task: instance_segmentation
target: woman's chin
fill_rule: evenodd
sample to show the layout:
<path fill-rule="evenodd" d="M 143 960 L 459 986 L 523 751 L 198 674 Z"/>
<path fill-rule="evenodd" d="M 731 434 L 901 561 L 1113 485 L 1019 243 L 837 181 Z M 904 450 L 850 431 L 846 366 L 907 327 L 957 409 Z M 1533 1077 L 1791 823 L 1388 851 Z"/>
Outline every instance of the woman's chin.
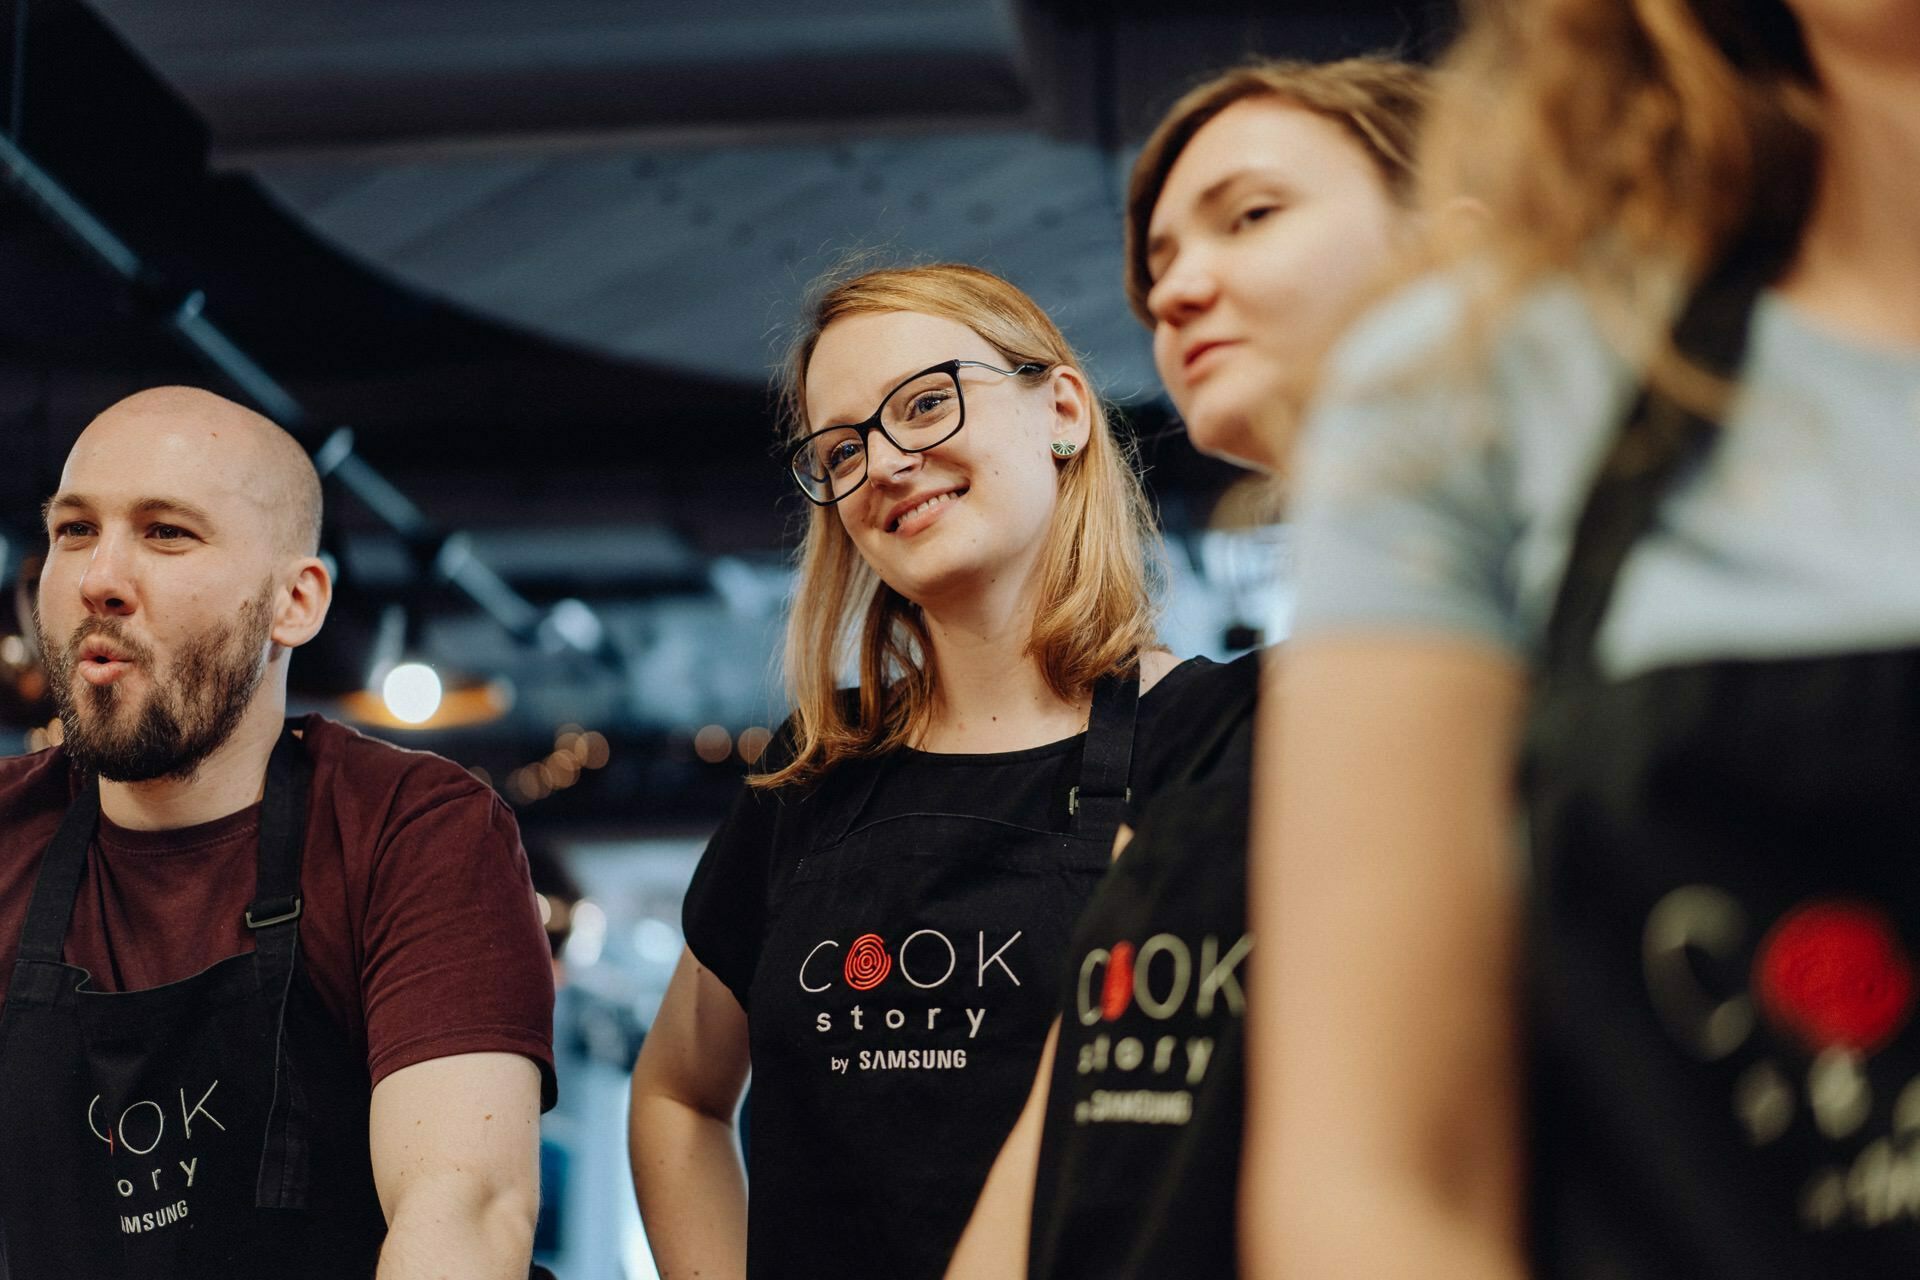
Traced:
<path fill-rule="evenodd" d="M 1260 423 L 1253 414 L 1243 411 L 1197 413 L 1185 419 L 1189 440 L 1197 451 L 1247 469 L 1262 471 L 1275 471 L 1278 457 Z"/>
<path fill-rule="evenodd" d="M 882 580 L 894 593 L 920 609 L 937 608 L 957 597 L 964 597 L 972 589 L 971 584 L 975 576 L 963 567 L 917 566 L 913 573 L 894 571 L 880 574 Z"/>
<path fill-rule="evenodd" d="M 919 567 L 912 575 L 898 574 L 882 578 L 894 592 L 926 614 L 934 617 L 966 615 L 995 600 L 1005 603 L 1000 585 L 1031 572 L 1031 565 L 1023 560 L 988 564 L 971 562 Z"/>

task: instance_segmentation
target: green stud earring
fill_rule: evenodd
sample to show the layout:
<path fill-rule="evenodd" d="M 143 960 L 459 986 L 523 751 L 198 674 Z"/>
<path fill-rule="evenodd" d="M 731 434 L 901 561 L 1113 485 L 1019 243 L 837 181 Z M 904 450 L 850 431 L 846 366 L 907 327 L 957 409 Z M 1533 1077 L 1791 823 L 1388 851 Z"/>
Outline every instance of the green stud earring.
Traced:
<path fill-rule="evenodd" d="M 1056 457 L 1062 459 L 1072 458 L 1078 451 L 1078 446 L 1071 442 L 1063 440 L 1053 440 L 1051 444 L 1051 450 Z"/>

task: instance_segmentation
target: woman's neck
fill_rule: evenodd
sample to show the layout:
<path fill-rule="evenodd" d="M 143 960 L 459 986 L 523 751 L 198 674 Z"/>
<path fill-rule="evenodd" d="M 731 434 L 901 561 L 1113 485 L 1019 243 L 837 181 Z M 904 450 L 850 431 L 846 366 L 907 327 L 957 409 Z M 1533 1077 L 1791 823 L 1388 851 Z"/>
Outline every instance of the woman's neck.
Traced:
<path fill-rule="evenodd" d="M 922 609 L 937 683 L 932 720 L 919 747 L 938 752 L 977 753 L 1023 749 L 1071 736 L 1085 727 L 1088 699 L 1062 700 L 1050 687 L 1038 661 L 1029 651 L 1033 613 L 1030 591 L 1018 598 L 963 610 Z"/>
<path fill-rule="evenodd" d="M 1809 33 L 1825 90 L 1823 160 L 1814 207 L 1796 259 L 1780 286 L 1783 295 L 1829 328 L 1873 343 L 1920 346 L 1920 292 L 1912 284 L 1920 275 L 1920 226 L 1913 214 L 1920 197 L 1920 76 L 1910 56 L 1880 56 L 1857 47 L 1833 48 Z"/>

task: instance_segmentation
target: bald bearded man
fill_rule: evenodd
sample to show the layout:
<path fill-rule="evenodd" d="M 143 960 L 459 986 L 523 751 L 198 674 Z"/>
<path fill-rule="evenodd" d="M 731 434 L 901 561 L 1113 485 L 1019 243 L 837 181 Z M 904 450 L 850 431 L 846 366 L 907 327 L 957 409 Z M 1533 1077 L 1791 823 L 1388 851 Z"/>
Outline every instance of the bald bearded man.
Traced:
<path fill-rule="evenodd" d="M 375 742 L 318 716 L 285 721 L 289 655 L 321 630 L 332 588 L 318 549 L 322 491 L 303 449 L 270 421 L 205 391 L 162 387 L 109 407 L 79 436 L 46 512 L 49 545 L 34 616 L 65 736 L 61 747 L 0 763 L 0 1278 L 28 1280 L 224 1280 L 527 1276 L 537 1198 L 538 1112 L 552 1101 L 551 969 L 513 817 L 492 793 L 448 760 Z"/>

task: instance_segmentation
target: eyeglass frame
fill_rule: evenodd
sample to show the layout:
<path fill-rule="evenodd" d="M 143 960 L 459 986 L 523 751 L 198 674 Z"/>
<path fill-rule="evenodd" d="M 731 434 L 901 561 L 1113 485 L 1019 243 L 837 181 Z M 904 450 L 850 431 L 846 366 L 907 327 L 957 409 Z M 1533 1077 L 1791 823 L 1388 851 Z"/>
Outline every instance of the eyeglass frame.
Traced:
<path fill-rule="evenodd" d="M 1042 373 L 1054 366 L 1043 362 L 1026 361 L 1011 369 L 1003 369 L 984 361 L 964 359 L 952 359 L 925 368 L 903 379 L 887 392 L 872 415 L 860 423 L 834 425 L 810 433 L 797 442 L 789 452 L 789 469 L 805 499 L 817 506 L 833 506 L 859 490 L 870 477 L 870 466 L 859 482 L 842 494 L 826 499 L 815 498 L 801 478 L 799 460 L 813 440 L 829 434 L 850 430 L 858 432 L 864 459 L 868 454 L 868 439 L 876 429 L 898 452 L 915 455 L 936 448 L 950 440 L 964 427 L 966 416 L 964 393 L 958 371 L 961 367 L 980 367 L 1004 376 L 1024 376 Z M 954 384 L 959 410 L 958 419 L 953 429 L 938 440 L 916 447 L 903 446 L 886 430 L 882 422 L 887 406 L 894 396 L 917 380 L 936 373 L 946 373 Z"/>

